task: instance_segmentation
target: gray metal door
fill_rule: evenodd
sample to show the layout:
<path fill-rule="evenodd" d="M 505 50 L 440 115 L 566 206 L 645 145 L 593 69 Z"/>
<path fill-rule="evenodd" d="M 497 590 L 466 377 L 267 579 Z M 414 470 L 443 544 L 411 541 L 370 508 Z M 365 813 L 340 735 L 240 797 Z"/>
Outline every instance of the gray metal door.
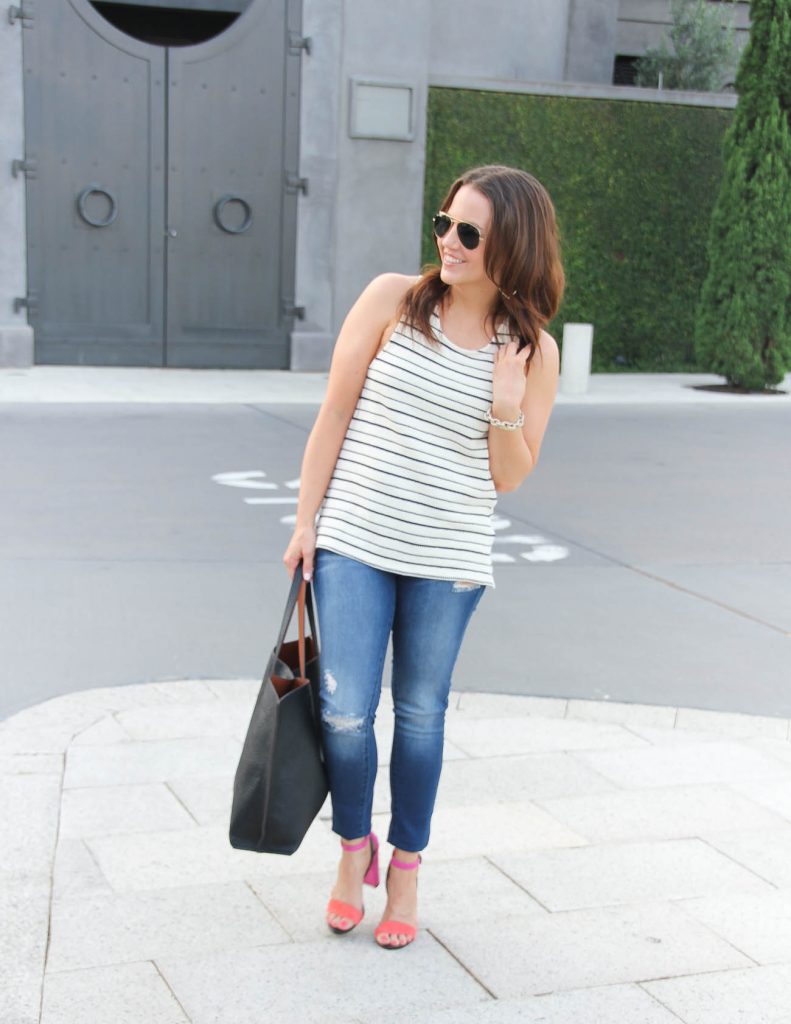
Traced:
<path fill-rule="evenodd" d="M 35 330 L 36 363 L 214 367 L 287 367 L 293 297 L 296 194 L 286 186 L 297 165 L 299 49 L 288 50 L 289 30 L 298 33 L 299 0 L 254 0 L 221 35 L 197 45 L 162 47 L 134 39 L 112 25 L 85 0 L 39 0 L 24 33 L 29 319 Z"/>

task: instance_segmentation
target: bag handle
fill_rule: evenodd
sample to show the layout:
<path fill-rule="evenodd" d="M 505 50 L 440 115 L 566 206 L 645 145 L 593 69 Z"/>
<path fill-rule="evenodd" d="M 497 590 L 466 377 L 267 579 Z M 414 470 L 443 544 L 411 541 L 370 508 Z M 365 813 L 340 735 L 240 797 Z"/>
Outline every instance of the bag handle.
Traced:
<path fill-rule="evenodd" d="M 308 582 L 303 579 L 302 584 L 299 589 L 298 596 L 298 652 L 299 660 L 300 678 L 306 678 L 305 655 L 305 599 Z"/>
<path fill-rule="evenodd" d="M 301 573 L 302 559 L 296 568 L 288 595 L 275 650 L 279 651 L 283 643 L 294 612 L 295 605 L 298 605 L 298 620 L 299 638 L 298 642 L 299 664 L 301 677 L 305 678 L 306 668 L 305 631 L 304 619 L 306 602 L 311 630 L 311 635 L 316 643 L 316 628 L 313 605 L 311 585 L 310 581 L 304 580 Z"/>

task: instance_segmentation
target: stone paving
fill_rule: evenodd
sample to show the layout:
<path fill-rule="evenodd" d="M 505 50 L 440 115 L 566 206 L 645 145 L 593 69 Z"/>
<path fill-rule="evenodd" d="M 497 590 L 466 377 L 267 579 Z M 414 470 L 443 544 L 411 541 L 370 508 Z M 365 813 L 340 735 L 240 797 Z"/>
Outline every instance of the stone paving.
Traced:
<path fill-rule="evenodd" d="M 791 755 L 789 720 L 670 707 L 454 692 L 447 718 L 445 761 L 430 840 L 419 875 L 419 930 L 416 943 L 394 954 L 376 947 L 372 933 L 385 905 L 384 887 L 365 890 L 366 917 L 350 936 L 331 934 L 322 920 L 340 850 L 329 825 L 329 802 L 292 858 L 233 850 L 227 832 L 234 772 L 258 687 L 258 680 L 194 680 L 88 690 L 54 698 L 0 722 L 0 973 L 1 1024 L 372 1024 L 400 1020 L 447 1024 L 787 1024 L 791 1016 Z M 383 838 L 388 827 L 388 758 L 393 723 L 390 692 L 385 688 L 376 727 L 381 763 L 376 785 L 374 830 Z"/>

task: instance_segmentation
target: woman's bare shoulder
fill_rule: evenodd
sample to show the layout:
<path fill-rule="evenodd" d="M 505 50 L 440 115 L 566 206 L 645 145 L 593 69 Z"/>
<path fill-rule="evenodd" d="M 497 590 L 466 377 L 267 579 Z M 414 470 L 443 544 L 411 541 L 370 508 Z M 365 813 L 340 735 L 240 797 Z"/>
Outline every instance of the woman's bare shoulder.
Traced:
<path fill-rule="evenodd" d="M 383 273 L 372 279 L 363 290 L 347 314 L 334 345 L 324 406 L 348 421 L 361 391 L 367 369 L 379 350 L 383 338 L 389 337 L 387 325 L 398 320 L 398 309 L 409 287 L 419 279 L 414 276 L 394 273 Z"/>
<path fill-rule="evenodd" d="M 558 346 L 553 336 L 548 333 L 544 328 L 540 330 L 539 342 L 541 345 L 549 347 Z"/>
<path fill-rule="evenodd" d="M 374 289 L 375 293 L 372 297 L 375 299 L 378 313 L 382 319 L 383 323 L 377 346 L 376 355 L 386 344 L 399 321 L 403 299 L 410 288 L 420 280 L 420 276 L 408 275 L 396 273 L 385 273 L 374 279 L 368 287 Z"/>
<path fill-rule="evenodd" d="M 374 278 L 367 287 L 379 297 L 395 306 L 399 304 L 409 289 L 420 280 L 420 275 L 410 275 L 393 272 L 385 272 Z"/>
<path fill-rule="evenodd" d="M 559 360 L 559 348 L 555 339 L 547 331 L 542 329 L 540 333 L 539 348 L 543 357 L 548 356 L 552 364 L 556 364 Z"/>

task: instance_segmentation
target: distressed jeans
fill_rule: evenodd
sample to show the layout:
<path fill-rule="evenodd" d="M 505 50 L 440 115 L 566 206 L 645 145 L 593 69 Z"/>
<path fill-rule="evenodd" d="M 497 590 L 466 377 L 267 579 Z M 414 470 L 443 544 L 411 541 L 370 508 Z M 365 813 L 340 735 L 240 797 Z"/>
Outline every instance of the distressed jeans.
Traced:
<path fill-rule="evenodd" d="M 331 795 L 333 831 L 348 840 L 366 835 L 371 831 L 373 794 L 377 765 L 377 748 L 373 726 L 380 697 L 383 668 L 391 631 L 393 644 L 391 685 L 394 708 L 394 730 L 390 762 L 391 818 L 387 841 L 397 848 L 415 852 L 426 848 L 442 764 L 445 719 L 452 673 L 466 628 L 486 588 L 478 582 L 424 579 L 384 571 L 328 549 L 319 548 L 315 551 L 313 580 L 320 644 L 322 733 Z"/>

